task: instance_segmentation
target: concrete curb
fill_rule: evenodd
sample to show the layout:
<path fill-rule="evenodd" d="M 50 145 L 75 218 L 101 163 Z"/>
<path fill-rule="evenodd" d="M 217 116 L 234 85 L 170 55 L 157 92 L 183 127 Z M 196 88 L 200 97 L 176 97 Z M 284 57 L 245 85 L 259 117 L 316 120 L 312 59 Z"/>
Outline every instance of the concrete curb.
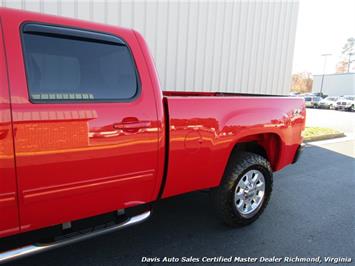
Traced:
<path fill-rule="evenodd" d="M 327 134 L 315 136 L 309 137 L 304 139 L 304 142 L 308 143 L 309 142 L 319 141 L 331 139 L 345 137 L 345 134 L 342 132 L 338 132 L 340 133 Z"/>

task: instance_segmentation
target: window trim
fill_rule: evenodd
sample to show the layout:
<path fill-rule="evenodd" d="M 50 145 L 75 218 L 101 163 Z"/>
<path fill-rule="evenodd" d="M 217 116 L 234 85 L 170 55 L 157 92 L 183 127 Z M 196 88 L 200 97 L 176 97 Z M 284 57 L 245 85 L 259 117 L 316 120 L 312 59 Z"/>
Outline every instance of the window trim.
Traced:
<path fill-rule="evenodd" d="M 111 103 L 127 103 L 135 101 L 141 94 L 141 80 L 137 65 L 131 49 L 127 42 L 121 37 L 109 33 L 89 30 L 80 28 L 70 27 L 62 25 L 49 24 L 31 21 L 25 21 L 20 26 L 20 34 L 22 53 L 22 58 L 25 69 L 25 76 L 29 102 L 33 104 L 74 104 Z M 57 38 L 76 39 L 101 43 L 123 45 L 127 47 L 133 64 L 136 80 L 136 91 L 134 96 L 130 98 L 112 99 L 100 99 L 78 100 L 77 99 L 71 100 L 45 99 L 32 99 L 28 79 L 28 63 L 26 59 L 26 51 L 24 39 L 24 34 L 33 33 L 39 35 L 46 36 L 50 35 Z M 24 28 L 29 25 L 34 26 L 32 29 L 26 29 Z M 78 32 L 78 36 L 74 34 Z M 53 29 L 53 31 L 49 30 Z"/>

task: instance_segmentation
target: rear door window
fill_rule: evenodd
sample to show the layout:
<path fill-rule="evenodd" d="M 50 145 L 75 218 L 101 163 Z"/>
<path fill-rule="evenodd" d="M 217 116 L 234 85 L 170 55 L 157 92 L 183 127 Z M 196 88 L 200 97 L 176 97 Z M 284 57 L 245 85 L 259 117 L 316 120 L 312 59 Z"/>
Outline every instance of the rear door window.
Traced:
<path fill-rule="evenodd" d="M 139 81 L 135 65 L 129 48 L 120 38 L 106 34 L 89 32 L 52 26 L 43 26 L 36 24 L 27 24 L 23 27 L 22 34 L 23 46 L 25 61 L 29 94 L 32 102 L 95 102 L 128 101 L 133 99 L 139 93 Z"/>

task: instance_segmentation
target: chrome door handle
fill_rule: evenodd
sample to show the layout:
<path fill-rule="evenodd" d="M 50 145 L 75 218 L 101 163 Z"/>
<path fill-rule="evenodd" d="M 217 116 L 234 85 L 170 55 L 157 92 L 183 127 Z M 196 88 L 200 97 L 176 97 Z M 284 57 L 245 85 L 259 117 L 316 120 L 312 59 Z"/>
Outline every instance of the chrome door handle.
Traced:
<path fill-rule="evenodd" d="M 139 121 L 135 122 L 123 122 L 114 124 L 113 126 L 115 129 L 128 130 L 137 130 L 143 128 L 148 128 L 151 126 L 151 122 L 149 121 Z"/>

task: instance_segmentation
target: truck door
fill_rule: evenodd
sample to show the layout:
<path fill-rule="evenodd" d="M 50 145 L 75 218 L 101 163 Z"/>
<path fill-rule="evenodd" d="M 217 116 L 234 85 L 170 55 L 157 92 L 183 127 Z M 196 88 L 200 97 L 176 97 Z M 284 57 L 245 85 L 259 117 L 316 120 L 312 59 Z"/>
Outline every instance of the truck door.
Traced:
<path fill-rule="evenodd" d="M 133 206 L 151 201 L 156 187 L 158 152 L 158 126 L 154 93 L 144 62 L 144 57 L 132 32 L 127 30 L 118 30 L 113 34 L 100 33 L 112 27 L 82 23 L 90 30 L 77 29 L 77 22 L 68 19 L 66 26 L 49 26 L 56 23 L 47 20 L 43 23 L 22 23 L 21 19 L 12 18 L 13 22 L 6 31 L 6 44 L 12 47 L 9 55 L 11 84 L 17 101 L 13 106 L 14 127 L 16 131 L 15 144 L 22 230 L 28 230 L 78 219 Z M 33 21 L 37 18 L 25 18 Z M 19 34 L 11 34 L 19 30 Z"/>
<path fill-rule="evenodd" d="M 10 105 L 6 65 L 1 24 L 1 18 L 0 20 L 0 237 L 6 236 L 18 232 L 19 228 L 18 219 L 17 198 L 15 169 L 14 164 L 14 159 L 13 140 L 11 120 Z"/>

